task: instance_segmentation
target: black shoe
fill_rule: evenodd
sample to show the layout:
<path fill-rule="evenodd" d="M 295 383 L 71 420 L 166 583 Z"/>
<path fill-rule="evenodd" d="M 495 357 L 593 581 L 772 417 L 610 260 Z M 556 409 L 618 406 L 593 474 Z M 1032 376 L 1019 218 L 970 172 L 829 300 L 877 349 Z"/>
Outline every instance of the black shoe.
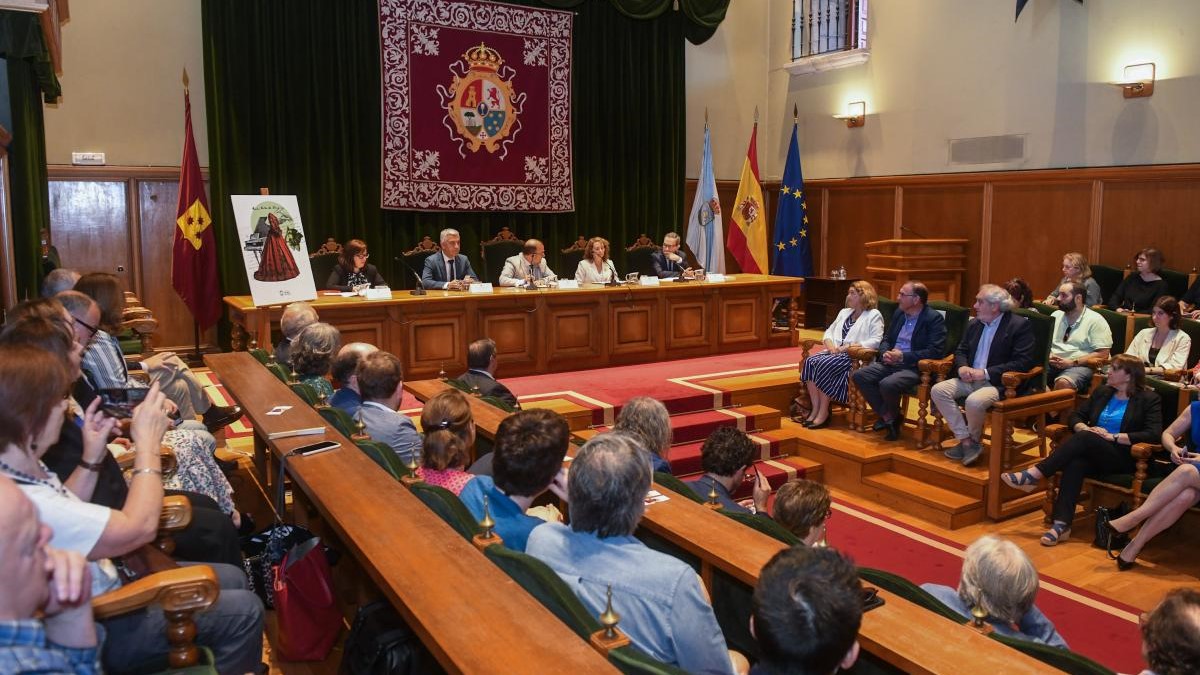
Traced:
<path fill-rule="evenodd" d="M 203 422 L 209 431 L 214 433 L 237 420 L 242 416 L 242 409 L 240 405 L 226 406 L 217 406 L 213 405 L 202 416 Z"/>
<path fill-rule="evenodd" d="M 812 420 L 805 418 L 801 423 L 802 426 L 806 428 L 811 427 L 812 423 Z"/>
<path fill-rule="evenodd" d="M 811 424 L 807 426 L 813 430 L 822 429 L 828 427 L 830 423 L 831 416 L 826 418 L 823 422 Z"/>
<path fill-rule="evenodd" d="M 217 457 L 214 454 L 214 459 L 220 470 L 226 475 L 231 475 L 237 471 L 239 467 L 238 461 L 232 460 L 228 460 Z"/>
<path fill-rule="evenodd" d="M 242 511 L 240 515 L 241 521 L 238 530 L 239 536 L 247 536 L 253 534 L 257 529 L 254 519 L 249 512 Z"/>
<path fill-rule="evenodd" d="M 900 433 L 902 425 L 902 421 L 898 419 L 887 424 L 886 429 L 885 440 L 890 441 L 894 441 L 899 440 L 901 435 Z"/>
<path fill-rule="evenodd" d="M 1132 561 L 1127 561 L 1123 559 L 1118 556 L 1116 560 L 1117 567 L 1119 571 L 1126 571 L 1136 566 L 1137 565 L 1136 560 Z"/>
<path fill-rule="evenodd" d="M 1113 551 L 1121 551 L 1130 543 L 1130 537 L 1128 533 L 1118 531 L 1109 521 L 1104 523 L 1107 534 L 1107 541 L 1106 548 L 1111 557 Z"/>
<path fill-rule="evenodd" d="M 886 430 L 889 426 L 889 422 L 879 419 L 874 424 L 871 429 L 872 431 L 876 432 Z"/>

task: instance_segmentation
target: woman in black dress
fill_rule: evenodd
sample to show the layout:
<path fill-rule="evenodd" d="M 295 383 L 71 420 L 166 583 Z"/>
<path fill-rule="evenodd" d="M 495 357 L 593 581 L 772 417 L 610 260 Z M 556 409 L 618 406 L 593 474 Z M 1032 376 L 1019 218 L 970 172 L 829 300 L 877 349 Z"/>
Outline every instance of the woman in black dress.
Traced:
<path fill-rule="evenodd" d="M 388 286 L 386 282 L 379 273 L 376 267 L 367 263 L 369 256 L 365 242 L 358 239 L 352 239 L 345 244 L 337 265 L 333 269 L 326 283 L 328 289 L 346 292 L 363 285 L 378 286 Z"/>

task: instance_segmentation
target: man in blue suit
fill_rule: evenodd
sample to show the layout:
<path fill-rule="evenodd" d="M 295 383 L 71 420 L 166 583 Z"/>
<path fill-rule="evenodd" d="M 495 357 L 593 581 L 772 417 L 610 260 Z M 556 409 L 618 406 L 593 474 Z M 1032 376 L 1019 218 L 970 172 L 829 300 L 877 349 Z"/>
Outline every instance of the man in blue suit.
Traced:
<path fill-rule="evenodd" d="M 461 237 L 457 230 L 446 228 L 440 234 L 440 242 L 441 252 L 426 257 L 421 277 L 423 286 L 428 289 L 464 290 L 472 283 L 476 283 L 478 278 L 467 257 L 459 253 L 461 246 Z"/>
<path fill-rule="evenodd" d="M 981 438 L 987 414 L 993 404 L 1003 397 L 1002 373 L 1013 371 L 1029 371 L 1035 364 L 1034 351 L 1035 339 L 1030 321 L 1011 312 L 1013 301 L 1008 292 L 994 284 L 984 284 L 977 293 L 974 306 L 976 316 L 969 323 L 955 353 L 953 372 L 954 376 L 934 385 L 931 390 L 931 398 L 958 441 L 957 445 L 944 453 L 948 458 L 958 460 L 967 466 L 975 462 L 982 452 Z M 958 407 L 957 399 L 964 399 L 965 417 Z"/>
<path fill-rule="evenodd" d="M 899 306 L 892 318 L 887 332 L 879 348 L 880 356 L 878 361 L 854 372 L 853 379 L 860 392 L 879 417 L 872 430 L 886 430 L 886 441 L 898 440 L 904 416 L 899 406 L 902 395 L 919 382 L 918 363 L 921 359 L 940 358 L 944 355 L 947 332 L 943 315 L 927 306 L 928 291 L 923 283 L 911 281 L 902 286 L 898 295 Z"/>
<path fill-rule="evenodd" d="M 674 232 L 668 232 L 664 237 L 662 247 L 651 255 L 653 273 L 661 279 L 665 279 L 682 277 L 689 279 L 694 278 L 694 273 L 691 267 L 687 266 L 683 256 L 678 253 L 680 246 L 680 236 Z"/>

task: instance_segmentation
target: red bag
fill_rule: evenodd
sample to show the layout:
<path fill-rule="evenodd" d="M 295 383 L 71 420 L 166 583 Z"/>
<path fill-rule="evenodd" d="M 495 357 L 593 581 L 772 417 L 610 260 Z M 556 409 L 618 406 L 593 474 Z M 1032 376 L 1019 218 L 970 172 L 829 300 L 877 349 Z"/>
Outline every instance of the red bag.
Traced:
<path fill-rule="evenodd" d="M 326 658 L 335 642 L 343 623 L 343 618 L 335 597 L 330 566 L 317 536 L 291 548 L 274 570 L 274 597 L 278 628 L 278 640 L 277 651 L 282 659 L 288 661 L 320 661 Z"/>

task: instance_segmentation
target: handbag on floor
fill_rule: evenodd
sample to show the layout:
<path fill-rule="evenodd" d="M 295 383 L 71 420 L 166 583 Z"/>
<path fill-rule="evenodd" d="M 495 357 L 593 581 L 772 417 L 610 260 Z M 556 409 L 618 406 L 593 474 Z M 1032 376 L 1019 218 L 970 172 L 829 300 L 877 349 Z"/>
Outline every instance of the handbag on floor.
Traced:
<path fill-rule="evenodd" d="M 275 607 L 278 630 L 278 642 L 276 648 L 281 658 L 288 661 L 323 661 L 335 643 L 342 625 L 342 617 L 334 590 L 331 568 L 318 537 L 312 537 L 289 550 L 280 564 L 275 567 L 273 582 Z"/>
<path fill-rule="evenodd" d="M 444 672 L 415 634 L 387 600 L 377 600 L 359 608 L 349 635 L 345 641 L 343 657 L 339 669 L 340 675 L 413 675 Z"/>
<path fill-rule="evenodd" d="M 1111 552 L 1114 547 L 1118 549 L 1123 548 L 1130 538 L 1126 535 L 1113 535 L 1108 528 L 1108 523 L 1129 513 L 1130 509 L 1125 502 L 1121 502 L 1117 506 L 1110 508 L 1103 506 L 1098 506 L 1095 511 L 1095 532 L 1092 546 L 1109 551 L 1111 557 L 1116 557 Z"/>

